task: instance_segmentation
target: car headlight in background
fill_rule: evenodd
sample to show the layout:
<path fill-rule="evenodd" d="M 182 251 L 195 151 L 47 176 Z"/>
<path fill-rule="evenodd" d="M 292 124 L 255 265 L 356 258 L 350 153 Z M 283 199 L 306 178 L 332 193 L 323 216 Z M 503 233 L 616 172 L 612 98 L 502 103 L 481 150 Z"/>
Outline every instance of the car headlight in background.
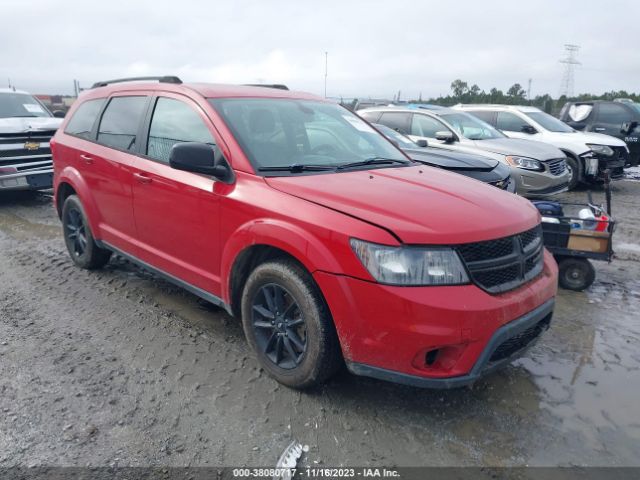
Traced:
<path fill-rule="evenodd" d="M 518 156 L 506 156 L 506 160 L 508 164 L 519 168 L 536 171 L 540 171 L 544 170 L 544 169 L 540 161 L 531 158 Z"/>
<path fill-rule="evenodd" d="M 614 153 L 613 149 L 612 149 L 608 146 L 604 145 L 592 144 L 587 144 L 587 148 L 588 147 L 595 153 L 599 155 L 608 156 L 612 156 Z"/>
<path fill-rule="evenodd" d="M 430 247 L 397 247 L 375 244 L 356 239 L 350 239 L 352 248 L 364 266 L 377 281 L 384 284 L 410 286 L 443 285 L 456 285 L 470 283 L 465 269 L 457 253 L 450 248 Z"/>

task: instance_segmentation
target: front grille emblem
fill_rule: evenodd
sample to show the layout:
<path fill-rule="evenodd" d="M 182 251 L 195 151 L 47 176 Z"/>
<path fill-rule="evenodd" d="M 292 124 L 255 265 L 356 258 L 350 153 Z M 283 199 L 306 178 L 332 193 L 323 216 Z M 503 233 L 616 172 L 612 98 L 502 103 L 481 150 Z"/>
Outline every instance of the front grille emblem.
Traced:
<path fill-rule="evenodd" d="M 38 150 L 40 147 L 40 142 L 28 141 L 26 143 L 25 141 L 24 148 L 27 150 L 31 151 Z"/>

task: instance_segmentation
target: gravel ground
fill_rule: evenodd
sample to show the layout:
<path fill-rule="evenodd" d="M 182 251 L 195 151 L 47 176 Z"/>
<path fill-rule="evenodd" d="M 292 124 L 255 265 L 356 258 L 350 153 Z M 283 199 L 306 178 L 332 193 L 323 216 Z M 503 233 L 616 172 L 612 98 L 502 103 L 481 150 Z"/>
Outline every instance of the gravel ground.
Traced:
<path fill-rule="evenodd" d="M 321 389 L 300 393 L 280 386 L 261 371 L 245 343 L 239 322 L 212 306 L 116 257 L 103 271 L 89 272 L 75 269 L 67 255 L 48 195 L 2 195 L 0 204 L 0 465 L 121 466 L 171 465 L 176 466 L 272 465 L 293 438 L 310 447 L 300 463 L 313 466 L 365 465 L 479 465 L 484 466 L 553 465 L 640 466 L 640 314 L 640 218 L 637 213 L 640 183 L 627 179 L 614 185 L 614 212 L 621 224 L 616 234 L 618 258 L 611 264 L 597 263 L 597 281 L 584 293 L 560 291 L 552 328 L 526 357 L 470 388 L 453 391 L 426 391 L 353 376 L 344 372 Z M 565 197 L 582 198 L 586 192 L 577 192 Z"/>

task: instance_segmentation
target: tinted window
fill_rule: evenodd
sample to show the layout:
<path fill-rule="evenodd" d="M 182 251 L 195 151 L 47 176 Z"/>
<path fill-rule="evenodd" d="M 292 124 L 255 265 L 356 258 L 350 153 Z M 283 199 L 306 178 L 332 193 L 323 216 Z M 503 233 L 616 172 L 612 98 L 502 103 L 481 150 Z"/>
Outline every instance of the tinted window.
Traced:
<path fill-rule="evenodd" d="M 543 127 L 547 130 L 554 132 L 562 132 L 567 133 L 575 131 L 569 126 L 563 122 L 548 114 L 540 111 L 541 112 L 526 112 L 525 114 Z"/>
<path fill-rule="evenodd" d="M 444 113 L 439 116 L 448 123 L 459 134 L 470 140 L 481 140 L 499 138 L 505 138 L 505 135 L 487 123 L 478 118 L 463 112 L 456 113 Z"/>
<path fill-rule="evenodd" d="M 66 126 L 65 132 L 85 138 L 89 138 L 94 124 L 99 113 L 104 103 L 105 99 L 87 100 L 79 106 Z"/>
<path fill-rule="evenodd" d="M 416 114 L 413 118 L 411 126 L 411 135 L 433 138 L 436 138 L 436 132 L 449 131 L 449 129 L 443 124 L 437 120 L 429 116 Z"/>
<path fill-rule="evenodd" d="M 155 107 L 151 123 L 147 148 L 147 155 L 155 159 L 168 163 L 171 149 L 176 143 L 191 142 L 207 143 L 215 146 L 215 141 L 200 115 L 188 105 L 178 100 L 167 98 L 159 98 Z"/>
<path fill-rule="evenodd" d="M 609 124 L 620 125 L 625 122 L 631 121 L 631 114 L 624 106 L 613 103 L 604 103 L 599 105 L 598 116 L 598 121 Z"/>
<path fill-rule="evenodd" d="M 102 117 L 99 128 L 97 141 L 107 146 L 123 150 L 133 151 L 135 148 L 137 132 L 142 117 L 144 113 L 147 97 L 143 96 L 131 96 L 129 97 L 115 97 L 111 99 Z"/>
<path fill-rule="evenodd" d="M 475 110 L 467 112 L 486 122 L 492 125 L 495 125 L 495 113 L 490 111 L 482 111 Z"/>
<path fill-rule="evenodd" d="M 402 133 L 408 133 L 410 121 L 411 114 L 407 113 L 397 112 L 384 112 L 381 116 L 378 122 Z"/>
<path fill-rule="evenodd" d="M 497 116 L 496 127 L 501 130 L 515 132 L 521 132 L 524 125 L 527 125 L 527 122 L 516 115 L 512 113 L 508 112 L 498 112 Z"/>

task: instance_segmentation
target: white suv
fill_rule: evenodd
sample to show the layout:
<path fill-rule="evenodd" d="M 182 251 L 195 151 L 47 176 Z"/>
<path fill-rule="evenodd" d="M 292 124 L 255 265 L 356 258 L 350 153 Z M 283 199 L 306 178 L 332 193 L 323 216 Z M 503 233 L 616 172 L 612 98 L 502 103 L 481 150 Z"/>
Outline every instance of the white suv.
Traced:
<path fill-rule="evenodd" d="M 452 107 L 474 115 L 502 131 L 511 138 L 524 138 L 547 143 L 560 149 L 566 154 L 568 168 L 571 174 L 569 189 L 573 188 L 580 182 L 588 182 L 602 180 L 604 171 L 608 169 L 613 178 L 624 176 L 623 168 L 629 161 L 629 151 L 624 142 L 612 136 L 589 132 L 579 132 L 563 122 L 537 108 L 528 106 L 494 105 L 459 105 Z"/>

